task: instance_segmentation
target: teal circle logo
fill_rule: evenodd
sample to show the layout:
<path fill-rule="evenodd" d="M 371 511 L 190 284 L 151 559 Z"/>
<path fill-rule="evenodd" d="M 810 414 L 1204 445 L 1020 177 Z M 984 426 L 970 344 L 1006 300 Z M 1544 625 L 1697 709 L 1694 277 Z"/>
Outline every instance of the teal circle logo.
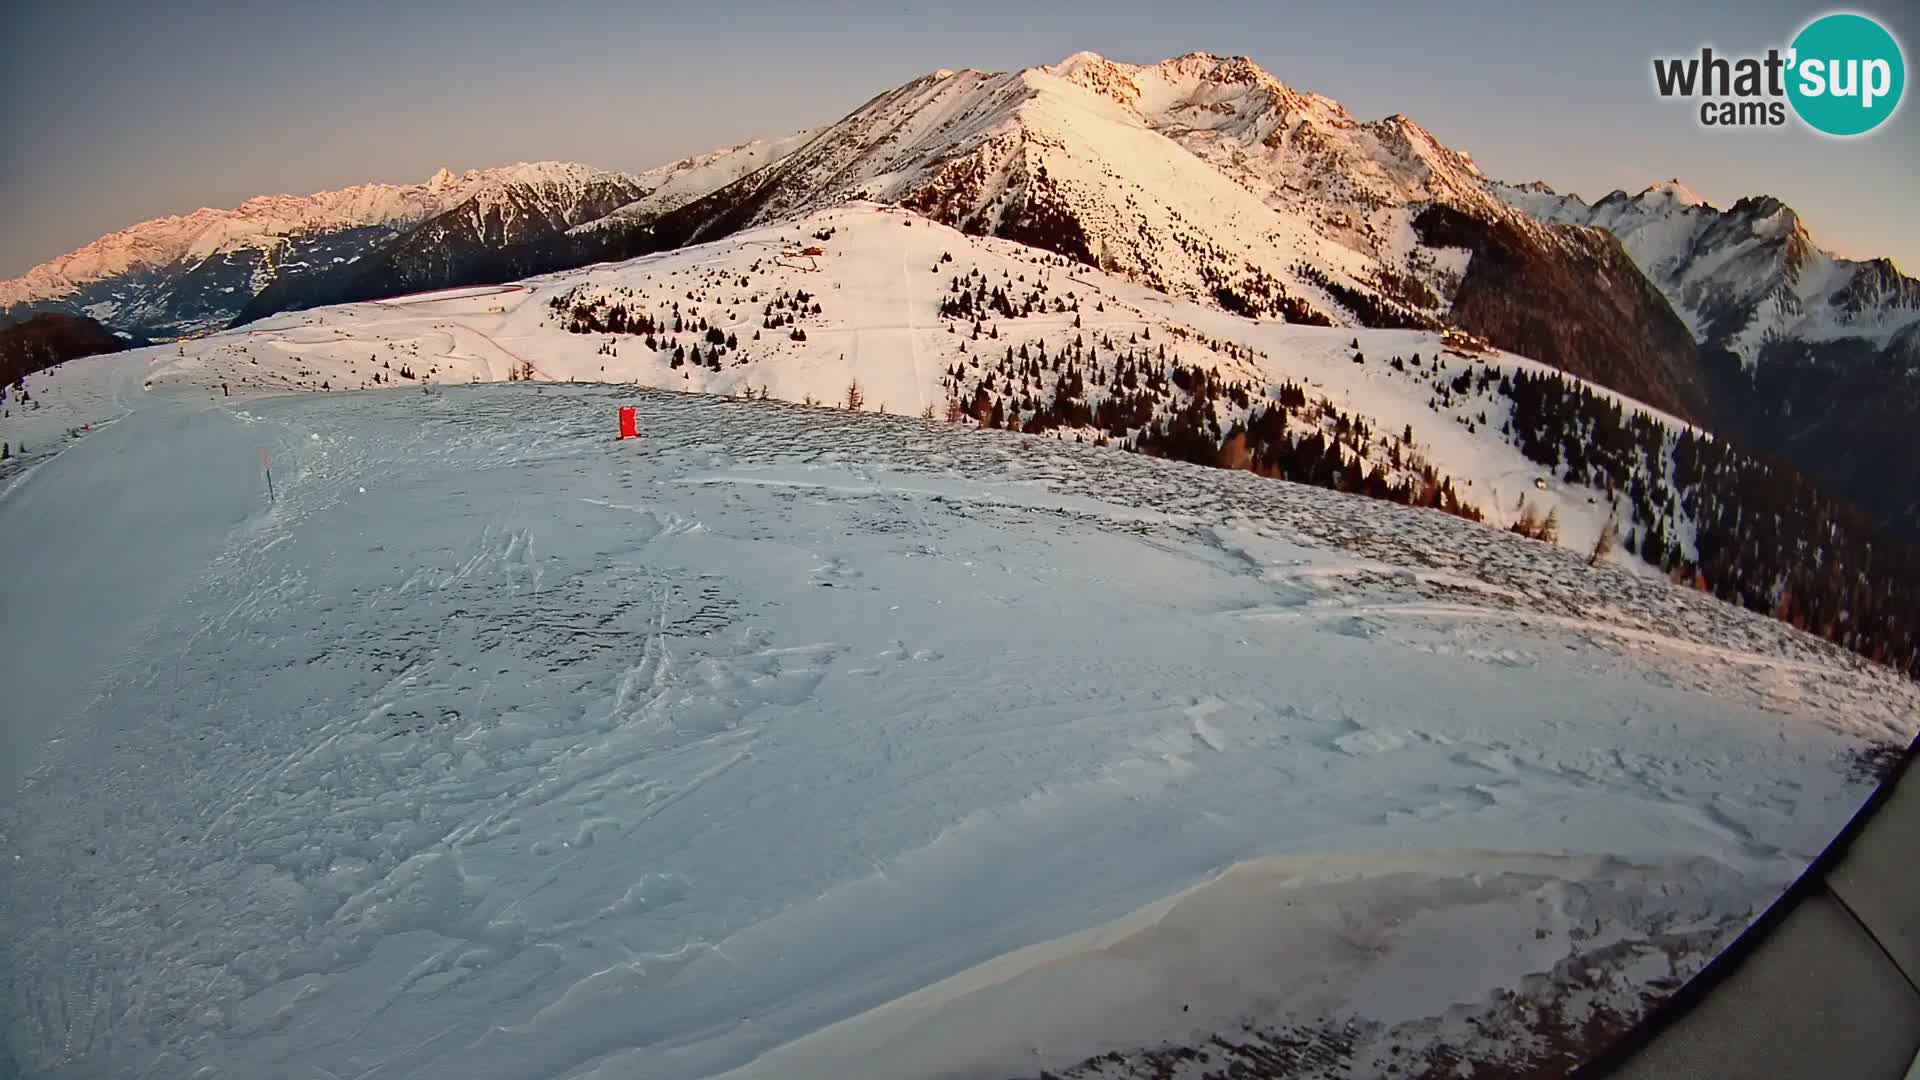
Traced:
<path fill-rule="evenodd" d="M 1904 90 L 1904 58 L 1897 40 L 1875 20 L 1858 14 L 1838 13 L 1820 17 L 1803 28 L 1791 43 L 1787 94 L 1794 110 L 1805 123 L 1824 134 L 1843 137 L 1864 134 L 1879 126 L 1896 111 Z"/>

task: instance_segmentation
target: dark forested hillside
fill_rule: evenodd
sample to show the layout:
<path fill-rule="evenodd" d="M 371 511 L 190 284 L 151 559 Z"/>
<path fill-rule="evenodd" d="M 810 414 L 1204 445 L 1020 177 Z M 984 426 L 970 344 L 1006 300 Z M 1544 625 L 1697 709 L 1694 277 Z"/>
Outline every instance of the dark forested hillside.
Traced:
<path fill-rule="evenodd" d="M 1564 226 L 1528 230 L 1509 220 L 1489 221 L 1443 205 L 1433 205 L 1414 220 L 1423 243 L 1467 248 L 1474 254 L 1452 302 L 1449 320 L 1509 351 L 1537 359 L 1699 424 L 1709 415 L 1707 379 L 1695 344 L 1686 326 L 1611 235 L 1599 229 Z"/>
<path fill-rule="evenodd" d="M 1567 478 L 1619 494 L 1632 511 L 1624 548 L 1645 561 L 1723 599 L 1784 620 L 1868 656 L 1920 676 L 1920 554 L 1856 510 L 1822 493 L 1805 475 L 1785 463 L 1763 460 L 1691 428 L 1676 433 L 1641 412 L 1626 414 L 1617 402 L 1558 375 L 1532 376 L 1520 373 L 1500 384 L 1513 400 L 1510 438 L 1532 460 L 1565 472 Z"/>
<path fill-rule="evenodd" d="M 1729 354 L 1714 354 L 1717 429 L 1757 453 L 1792 461 L 1824 490 L 1859 507 L 1909 543 L 1920 543 L 1920 455 L 1913 452 L 1915 434 L 1920 431 L 1920 324 L 1880 350 L 1857 338 L 1815 343 L 1784 339 L 1767 343 L 1750 370 Z"/>
<path fill-rule="evenodd" d="M 29 375 L 72 359 L 129 348 L 145 342 L 131 342 L 116 335 L 98 322 L 88 317 L 46 312 L 0 330 L 0 386 L 13 386 Z"/>

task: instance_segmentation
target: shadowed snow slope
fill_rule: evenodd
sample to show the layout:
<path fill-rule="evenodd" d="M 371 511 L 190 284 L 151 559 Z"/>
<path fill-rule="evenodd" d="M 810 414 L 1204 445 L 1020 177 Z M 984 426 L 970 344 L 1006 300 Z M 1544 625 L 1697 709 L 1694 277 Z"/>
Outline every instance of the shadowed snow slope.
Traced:
<path fill-rule="evenodd" d="M 1571 957 L 1600 972 L 1628 1013 L 1693 969 L 1818 850 L 1866 791 L 1847 766 L 1860 747 L 1910 736 L 1917 697 L 1889 673 L 1759 616 L 1441 514 L 1070 443 L 907 420 L 631 388 L 514 385 L 226 400 L 160 389 L 26 478 L 0 514 L 0 557 L 11 567 L 0 656 L 57 631 L 86 662 L 8 671 L 7 753 L 30 749 L 36 767 L 0 794 L 0 974 L 10 1063 L 33 1076 L 598 1076 L 821 1075 L 872 1052 L 890 1076 L 1072 1067 L 1091 1056 L 1253 1023 L 1358 1024 L 1412 1046 L 1454 1039 L 1460 1016 L 1521 985 L 1564 1005 L 1597 985 L 1556 981 Z M 127 589 L 114 573 L 44 577 L 104 528 L 121 535 L 156 588 Z M 219 511 L 150 544 L 134 507 L 208 490 Z M 138 500 L 103 518 L 99 507 L 133 497 L 103 461 L 144 456 Z M 612 441 L 615 405 L 638 404 L 643 439 Z M 263 447 L 272 453 L 277 502 L 249 474 Z M 69 370 L 123 378 L 142 354 Z M 1367 1073 L 1364 1041 L 1339 1067 Z M 1282 959 L 1320 981 L 1278 979 Z"/>

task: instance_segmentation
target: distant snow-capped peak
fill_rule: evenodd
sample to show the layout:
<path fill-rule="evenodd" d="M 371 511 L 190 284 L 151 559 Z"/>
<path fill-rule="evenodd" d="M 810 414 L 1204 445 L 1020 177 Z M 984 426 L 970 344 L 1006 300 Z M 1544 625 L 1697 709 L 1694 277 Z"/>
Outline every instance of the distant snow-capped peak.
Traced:
<path fill-rule="evenodd" d="M 1704 199 L 1689 189 L 1679 179 L 1675 178 L 1651 185 L 1641 191 L 1638 197 L 1642 202 L 1658 202 L 1681 207 L 1711 207 Z"/>
<path fill-rule="evenodd" d="M 1196 52 L 1149 65 L 1120 64 L 1091 53 L 1079 53 L 1043 70 L 1119 103 L 1159 131 L 1238 180 L 1277 208 L 1301 209 L 1300 193 L 1342 202 L 1446 200 L 1482 204 L 1483 177 L 1469 154 L 1445 147 L 1432 133 L 1402 113 L 1374 121 L 1358 121 L 1336 99 L 1293 89 L 1248 58 Z"/>
<path fill-rule="evenodd" d="M 1092 52 L 1081 52 L 1036 71 L 1079 85 L 1128 107 L 1155 126 L 1172 124 L 1196 128 L 1244 130 L 1275 114 L 1299 113 L 1326 123 L 1349 124 L 1355 122 L 1337 100 L 1294 91 L 1247 57 L 1222 57 L 1202 52 L 1191 53 L 1143 66 L 1113 61 Z"/>
<path fill-rule="evenodd" d="M 1751 365 L 1769 341 L 1792 338 L 1813 341 L 1856 336 L 1881 347 L 1920 322 L 1920 282 L 1902 275 L 1884 260 L 1853 261 L 1818 248 L 1800 215 L 1776 197 L 1752 195 L 1721 211 L 1675 178 L 1648 186 L 1635 195 L 1616 189 L 1590 205 L 1575 195 L 1559 195 L 1544 184 L 1510 185 L 1489 182 L 1488 190 L 1543 221 L 1600 227 L 1614 234 L 1634 261 L 1689 324 L 1700 343 L 1725 348 Z"/>
<path fill-rule="evenodd" d="M 79 249 L 35 267 L 19 278 L 0 282 L 0 308 L 65 295 L 89 283 L 139 270 L 159 268 L 182 260 L 199 261 L 236 248 L 270 246 L 280 238 L 306 231 L 376 225 L 404 225 L 425 219 L 472 198 L 516 186 L 575 191 L 602 180 L 633 180 L 625 175 L 573 163 L 547 161 L 454 173 L 443 167 L 423 183 L 406 185 L 373 183 L 301 196 L 278 194 L 251 197 L 231 209 L 202 208 L 187 214 L 158 217 L 106 235 Z"/>
<path fill-rule="evenodd" d="M 1372 292 L 1382 276 L 1451 274 L 1430 260 L 1408 265 L 1412 216 L 1426 203 L 1443 201 L 1528 225 L 1525 218 L 1489 196 L 1477 165 L 1404 115 L 1362 123 L 1333 99 L 1292 89 L 1248 58 L 1193 53 L 1142 66 L 1082 51 L 1053 64 L 1012 72 L 938 70 L 882 93 L 757 175 L 753 191 L 738 194 L 752 205 L 716 218 L 735 223 L 772 221 L 854 198 L 898 203 L 964 227 L 1057 247 L 1184 295 L 1214 295 L 1243 281 L 1264 292 L 1278 287 L 1339 319 L 1338 293 Z M 1074 236 L 1049 235 L 1056 225 Z"/>

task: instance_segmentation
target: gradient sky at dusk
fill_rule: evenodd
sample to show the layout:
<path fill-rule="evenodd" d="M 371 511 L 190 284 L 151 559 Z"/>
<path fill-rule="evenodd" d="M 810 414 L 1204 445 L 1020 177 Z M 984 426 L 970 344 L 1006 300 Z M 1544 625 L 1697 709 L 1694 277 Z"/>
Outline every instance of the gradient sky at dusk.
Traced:
<path fill-rule="evenodd" d="M 1920 215 L 1913 206 L 1920 155 L 1920 111 L 1910 102 L 1873 136 L 1841 143 L 1798 128 L 1715 131 L 1699 128 L 1693 107 L 1653 95 L 1649 58 L 1694 53 L 1704 44 L 1738 54 L 1781 44 L 1827 5 L 1758 2 L 1713 6 L 1384 3 L 1000 2 L 597 4 L 494 3 L 90 3 L 0 4 L 0 134 L 8 151 L 0 168 L 0 277 L 143 219 L 278 191 L 301 193 L 371 181 L 418 182 L 443 165 L 457 170 L 549 158 L 636 170 L 716 147 L 835 120 L 879 92 L 938 67 L 1002 70 L 1054 62 L 1081 48 L 1138 63 L 1194 51 L 1248 55 L 1292 87 L 1336 97 L 1362 120 L 1402 111 L 1503 180 L 1541 179 L 1589 198 L 1675 176 L 1722 208 L 1745 194 L 1772 193 L 1797 208 L 1821 245 L 1849 257 L 1890 256 L 1909 273 L 1920 273 Z M 1910 2 L 1853 8 L 1888 24 L 1914 60 L 1920 9 Z"/>

